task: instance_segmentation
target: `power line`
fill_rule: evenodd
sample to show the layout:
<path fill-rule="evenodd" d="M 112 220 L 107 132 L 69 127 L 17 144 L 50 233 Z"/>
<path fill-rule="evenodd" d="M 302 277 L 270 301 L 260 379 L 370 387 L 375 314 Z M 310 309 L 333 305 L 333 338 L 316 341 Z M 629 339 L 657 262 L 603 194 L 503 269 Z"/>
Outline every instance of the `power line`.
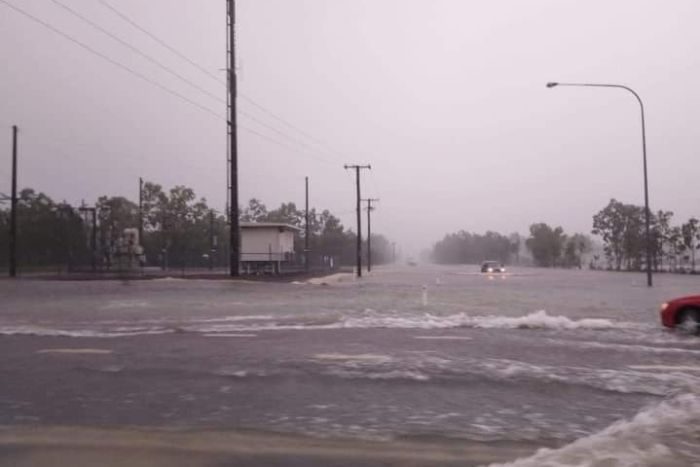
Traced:
<path fill-rule="evenodd" d="M 5 0 L 0 0 L 0 2 L 15 11 L 66 39 L 85 50 L 99 57 L 115 66 L 144 81 L 212 115 L 218 119 L 226 119 L 211 109 L 190 99 L 176 91 L 172 90 L 125 65 L 103 54 L 95 49 L 53 26 L 49 23 L 10 3 Z"/>
<path fill-rule="evenodd" d="M 184 82 L 208 96 L 222 103 L 227 103 L 224 99 L 210 92 L 182 75 L 151 56 L 147 54 L 137 47 L 122 39 L 120 37 L 109 31 L 72 8 L 58 0 L 51 0 L 52 2 L 70 13 L 95 29 L 106 35 L 145 59 Z"/>
<path fill-rule="evenodd" d="M 301 146 L 310 150 L 314 150 L 315 149 L 305 143 L 270 125 L 247 112 L 240 110 L 238 112 L 242 115 L 259 124 L 280 135 Z M 323 153 L 317 150 L 319 153 Z"/>
<path fill-rule="evenodd" d="M 146 29 L 137 23 L 125 14 L 104 0 L 100 0 L 100 3 L 135 28 L 148 36 L 159 44 L 191 65 L 221 84 L 226 85 L 226 82 L 186 56 Z"/>
<path fill-rule="evenodd" d="M 35 22 L 70 41 L 76 45 L 148 83 L 210 114 L 218 119 L 227 120 L 215 111 L 151 79 L 137 71 L 117 61 L 55 27 L 51 24 L 4 0 L 0 0 L 5 5 Z M 253 115 L 239 110 L 241 114 L 309 151 L 318 151 L 302 141 L 264 122 Z M 136 48 L 132 46 L 88 19 L 56 0 L 51 1 L 63 7 L 80 18 L 131 49 L 144 56 L 148 57 Z M 251 129 L 243 128 L 248 132 L 262 138 L 288 148 L 289 146 Z M 279 120 L 300 132 L 304 132 L 279 117 L 275 117 Z M 309 156 L 326 163 L 330 163 L 327 159 L 307 154 Z M 274 114 L 255 102 L 256 106 L 274 116 Z M 253 102 L 251 98 L 246 98 L 249 102 Z M 156 63 L 155 59 L 148 58 Z"/>
<path fill-rule="evenodd" d="M 181 75 L 154 58 L 146 54 L 141 50 L 112 33 L 65 4 L 58 0 L 50 0 L 54 3 L 107 36 L 118 42 L 149 61 L 207 95 L 222 103 L 226 103 L 226 101 L 204 89 Z M 267 128 L 285 138 L 307 148 L 311 149 L 307 144 L 272 126 L 262 121 L 256 117 L 244 111 L 239 110 L 240 114 Z M 274 116 L 274 115 L 256 103 L 253 104 L 264 110 Z M 274 117 L 285 123 L 280 117 Z M 287 124 L 294 128 L 291 124 Z"/>
<path fill-rule="evenodd" d="M 255 101 L 253 99 L 242 93 L 240 93 L 241 97 L 251 104 L 265 113 L 279 121 L 314 142 L 318 145 L 327 147 L 325 149 L 330 149 L 332 153 L 336 153 L 324 143 L 318 139 L 303 130 L 292 124 L 276 114 Z"/>
<path fill-rule="evenodd" d="M 213 74 L 178 50 L 173 47 L 139 24 L 105 0 L 100 0 L 100 3 L 138 30 L 145 34 L 162 46 L 202 72 L 214 79 L 222 85 L 226 85 L 225 81 Z M 327 144 L 278 115 L 257 102 L 252 98 L 244 93 L 239 92 L 239 96 L 246 101 L 273 118 L 317 144 L 324 147 L 332 153 L 336 153 Z"/>
<path fill-rule="evenodd" d="M 291 147 L 287 144 L 279 141 L 264 134 L 250 128 L 240 125 L 238 127 L 254 135 L 285 148 L 290 149 L 296 151 L 300 154 L 305 155 L 314 159 L 325 163 L 331 165 L 335 165 L 335 164 L 327 160 L 311 154 L 298 151 L 298 149 Z"/>
<path fill-rule="evenodd" d="M 0 0 L 0 2 L 46 28 L 70 41 L 87 51 L 99 57 L 162 90 L 200 109 L 209 113 L 218 119 L 225 120 L 225 118 L 211 109 L 196 102 L 177 92 L 170 89 L 138 72 L 98 51 L 86 44 L 60 30 L 48 23 L 4 0 Z M 262 125 L 299 144 L 308 148 L 308 145 L 304 144 L 256 118 L 246 113 L 242 114 Z M 251 133 L 277 144 L 282 144 L 258 132 L 247 128 L 243 128 Z M 328 164 L 327 160 L 309 155 Z M 289 148 L 289 146 L 283 144 L 283 146 Z"/>

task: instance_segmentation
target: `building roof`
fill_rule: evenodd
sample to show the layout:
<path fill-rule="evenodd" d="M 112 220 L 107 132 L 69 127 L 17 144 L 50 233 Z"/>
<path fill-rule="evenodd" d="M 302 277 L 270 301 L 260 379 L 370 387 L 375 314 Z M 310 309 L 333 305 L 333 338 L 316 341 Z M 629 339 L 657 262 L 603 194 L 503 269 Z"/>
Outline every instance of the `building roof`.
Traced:
<path fill-rule="evenodd" d="M 241 229 L 270 228 L 280 229 L 284 230 L 301 231 L 302 229 L 298 227 L 288 224 L 284 223 L 270 222 L 240 222 L 239 224 Z"/>

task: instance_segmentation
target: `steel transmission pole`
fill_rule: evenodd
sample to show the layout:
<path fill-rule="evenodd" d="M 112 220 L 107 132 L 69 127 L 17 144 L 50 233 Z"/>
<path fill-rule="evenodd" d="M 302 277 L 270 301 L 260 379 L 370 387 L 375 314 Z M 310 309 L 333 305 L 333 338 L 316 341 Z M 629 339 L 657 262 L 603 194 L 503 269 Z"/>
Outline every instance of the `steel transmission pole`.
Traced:
<path fill-rule="evenodd" d="M 230 247 L 230 276 L 235 277 L 240 276 L 240 250 L 241 244 L 239 218 L 238 185 L 237 142 L 237 124 L 236 115 L 237 81 L 235 69 L 235 0 L 227 0 L 228 10 L 228 56 L 229 114 L 227 129 L 229 138 L 229 178 L 230 185 L 229 189 Z"/>

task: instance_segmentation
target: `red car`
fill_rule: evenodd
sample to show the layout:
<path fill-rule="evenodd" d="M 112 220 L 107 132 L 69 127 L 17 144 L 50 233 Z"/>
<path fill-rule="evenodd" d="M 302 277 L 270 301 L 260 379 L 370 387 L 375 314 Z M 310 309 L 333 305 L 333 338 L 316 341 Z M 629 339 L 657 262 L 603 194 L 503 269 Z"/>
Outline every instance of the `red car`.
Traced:
<path fill-rule="evenodd" d="M 679 326 L 691 330 L 700 331 L 700 295 L 695 295 L 678 298 L 665 303 L 661 307 L 660 311 L 662 324 L 667 327 L 675 327 Z"/>

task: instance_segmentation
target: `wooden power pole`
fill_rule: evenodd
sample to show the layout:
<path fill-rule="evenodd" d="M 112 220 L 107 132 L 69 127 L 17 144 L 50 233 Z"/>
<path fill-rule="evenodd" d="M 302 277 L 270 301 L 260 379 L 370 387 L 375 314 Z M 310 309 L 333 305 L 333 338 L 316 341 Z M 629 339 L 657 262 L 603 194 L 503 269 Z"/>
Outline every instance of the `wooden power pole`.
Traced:
<path fill-rule="evenodd" d="M 361 195 L 360 172 L 361 169 L 371 169 L 371 165 L 351 165 L 347 164 L 343 167 L 346 169 L 354 169 L 356 174 L 356 201 L 357 229 L 356 264 L 357 272 L 356 270 L 357 277 L 362 277 L 362 260 L 361 256 L 362 246 L 361 221 Z"/>

